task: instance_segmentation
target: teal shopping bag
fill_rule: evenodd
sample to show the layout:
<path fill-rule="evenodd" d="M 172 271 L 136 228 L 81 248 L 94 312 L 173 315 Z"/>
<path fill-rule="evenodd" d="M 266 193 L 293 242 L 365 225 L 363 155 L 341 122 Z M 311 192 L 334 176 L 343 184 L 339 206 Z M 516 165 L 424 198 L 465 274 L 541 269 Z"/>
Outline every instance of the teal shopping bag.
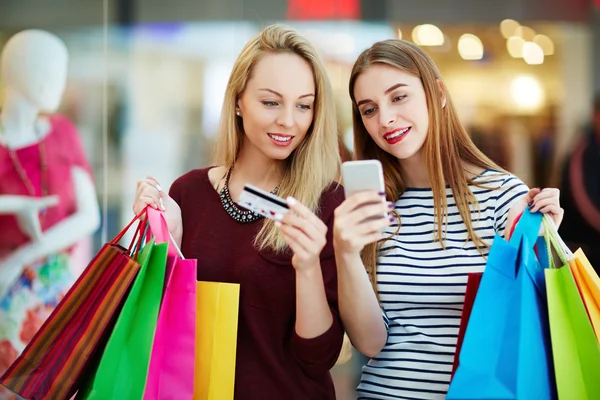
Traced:
<path fill-rule="evenodd" d="M 77 395 L 77 399 L 98 400 L 121 399 L 135 400 L 142 399 L 148 371 L 152 346 L 162 297 L 167 257 L 168 243 L 154 244 L 153 238 L 141 251 L 138 257 L 141 268 L 100 359 L 97 369 L 93 371 L 86 385 Z"/>
<path fill-rule="evenodd" d="M 534 250 L 542 220 L 542 213 L 533 214 L 527 209 L 523 214 L 509 242 L 496 234 L 487 262 L 467 326 L 459 358 L 459 365 L 452 379 L 447 396 L 447 400 L 543 400 L 556 398 L 556 386 L 554 378 L 546 300 L 544 269 L 538 259 Z"/>

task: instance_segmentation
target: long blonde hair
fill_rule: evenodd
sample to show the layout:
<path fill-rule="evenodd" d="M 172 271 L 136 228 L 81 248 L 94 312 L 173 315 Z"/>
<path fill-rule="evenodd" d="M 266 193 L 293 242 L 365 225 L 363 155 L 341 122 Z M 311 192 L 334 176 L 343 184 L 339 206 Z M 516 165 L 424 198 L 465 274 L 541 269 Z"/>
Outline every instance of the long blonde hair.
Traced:
<path fill-rule="evenodd" d="M 319 201 L 324 189 L 334 181 L 339 170 L 340 158 L 338 150 L 337 130 L 334 99 L 331 85 L 324 66 L 314 47 L 302 36 L 291 28 L 277 24 L 267 27 L 247 43 L 234 64 L 228 83 L 223 104 L 220 131 L 216 144 L 214 156 L 214 164 L 229 168 L 235 163 L 242 146 L 244 135 L 242 121 L 236 118 L 235 111 L 236 102 L 244 91 L 251 76 L 253 68 L 261 57 L 269 53 L 294 53 L 310 63 L 314 76 L 316 93 L 313 121 L 306 136 L 287 160 L 287 168 L 280 184 L 278 195 L 282 197 L 292 196 L 317 214 Z M 284 240 L 272 221 L 266 219 L 256 238 L 256 243 L 260 249 L 269 248 L 281 252 L 286 246 Z"/>
<path fill-rule="evenodd" d="M 504 171 L 477 148 L 460 122 L 449 94 L 445 88 L 441 75 L 436 65 L 422 49 L 410 42 L 396 39 L 377 42 L 359 56 L 352 69 L 349 85 L 350 95 L 353 105 L 353 120 L 355 155 L 356 159 L 379 159 L 383 166 L 387 200 L 396 201 L 406 188 L 400 172 L 398 160 L 392 155 L 381 149 L 371 138 L 364 125 L 354 97 L 354 88 L 357 78 L 372 65 L 378 63 L 392 66 L 420 78 L 425 92 L 428 111 L 429 127 L 423 147 L 423 156 L 433 195 L 436 226 L 434 238 L 444 246 L 444 224 L 447 228 L 448 206 L 446 196 L 446 183 L 450 186 L 460 215 L 466 226 L 469 240 L 473 241 L 480 252 L 488 245 L 474 232 L 470 209 L 480 205 L 468 185 L 482 186 L 472 180 L 464 165 L 468 164 L 485 169 Z M 377 252 L 384 243 L 374 243 L 365 247 L 361 255 L 374 288 L 377 292 L 376 264 Z M 445 92 L 445 106 L 442 105 L 440 88 Z"/>

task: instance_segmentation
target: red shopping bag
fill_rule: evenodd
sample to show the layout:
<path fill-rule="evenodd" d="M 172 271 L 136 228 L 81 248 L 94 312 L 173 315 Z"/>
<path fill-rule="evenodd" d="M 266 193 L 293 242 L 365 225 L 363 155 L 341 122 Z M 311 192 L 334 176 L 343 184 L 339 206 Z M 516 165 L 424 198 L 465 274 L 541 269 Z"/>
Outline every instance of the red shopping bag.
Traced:
<path fill-rule="evenodd" d="M 141 215 L 137 215 L 117 237 L 103 246 L 42 326 L 22 353 L 0 379 L 0 384 L 25 399 L 36 400 L 46 399 L 59 400 L 70 398 L 77 391 L 77 383 L 98 350 L 105 344 L 115 322 L 122 303 L 140 267 L 130 255 L 133 244 L 127 249 L 121 247 L 118 243 L 131 225 L 138 221 Z M 135 238 L 143 229 L 144 223 L 139 223 Z"/>
<path fill-rule="evenodd" d="M 467 325 L 475 299 L 481 280 L 483 273 L 469 273 L 468 278 L 464 303 L 460 324 L 456 349 L 451 376 L 453 376 L 459 364 L 459 356 Z"/>

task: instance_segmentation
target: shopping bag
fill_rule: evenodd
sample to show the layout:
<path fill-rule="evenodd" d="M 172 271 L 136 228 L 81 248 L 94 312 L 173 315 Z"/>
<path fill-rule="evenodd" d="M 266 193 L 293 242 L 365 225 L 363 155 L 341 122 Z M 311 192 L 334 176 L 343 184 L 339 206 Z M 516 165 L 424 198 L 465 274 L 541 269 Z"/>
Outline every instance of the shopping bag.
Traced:
<path fill-rule="evenodd" d="M 102 400 L 111 399 L 141 399 L 144 392 L 150 358 L 150 354 L 157 322 L 159 309 L 162 298 L 167 257 L 168 243 L 154 244 L 153 238 L 141 251 L 138 259 L 141 266 L 140 271 L 125 302 L 114 329 L 103 352 L 97 369 L 92 375 L 84 388 L 78 393 L 77 398 Z"/>
<path fill-rule="evenodd" d="M 459 356 L 463 341 L 464 341 L 464 336 L 468 323 L 474 302 L 481 280 L 483 273 L 468 273 L 465 297 L 458 334 L 457 342 L 451 375 L 452 378 L 459 364 Z M 510 229 L 509 237 L 511 237 L 518 222 L 523 214 L 519 214 L 515 219 Z M 534 248 L 537 254 L 539 244 L 544 245 L 543 241 L 538 240 L 539 243 Z"/>
<path fill-rule="evenodd" d="M 545 270 L 551 338 L 557 388 L 560 399 L 587 400 L 600 399 L 600 348 L 589 317 L 586 310 L 567 258 L 569 250 L 559 243 L 558 234 L 550 224 L 546 224 L 546 231 L 552 245 L 562 264 L 556 267 L 551 256 L 550 259 L 551 268 Z"/>
<path fill-rule="evenodd" d="M 118 244 L 128 229 L 140 218 L 138 214 L 114 239 L 103 246 L 38 331 L 19 357 L 9 368 L 0 379 L 2 385 L 23 398 L 34 400 L 45 399 L 60 400 L 70 398 L 77 389 L 78 382 L 82 374 L 94 359 L 94 355 L 104 344 L 113 327 L 124 298 L 140 268 L 139 264 L 130 257 L 131 248 L 125 249 Z"/>
<path fill-rule="evenodd" d="M 587 312 L 595 332 L 596 337 L 600 344 L 600 279 L 582 250 L 578 249 L 574 254 L 574 258 L 569 263 Z"/>
<path fill-rule="evenodd" d="M 460 322 L 456 348 L 451 375 L 452 378 L 459 364 L 459 356 L 463 341 L 464 341 L 464 336 L 468 323 L 472 309 L 481 280 L 483 273 L 477 271 L 477 273 L 468 273 L 465 297 L 463 305 L 463 309 Z M 518 222 L 523 214 L 519 214 L 515 219 L 510 229 L 509 237 L 511 237 Z"/>
<path fill-rule="evenodd" d="M 509 242 L 497 234 L 494 240 L 469 319 L 459 357 L 459 365 L 452 379 L 447 396 L 448 400 L 481 399 L 551 399 L 556 397 L 548 329 L 543 268 L 538 261 L 534 249 L 543 215 L 525 210 Z"/>
<path fill-rule="evenodd" d="M 235 368 L 237 341 L 237 333 L 239 306 L 239 284 L 208 282 L 197 282 L 196 346 L 195 363 L 195 383 L 194 400 L 232 400 L 234 392 Z"/>
<path fill-rule="evenodd" d="M 149 369 L 144 395 L 144 400 L 173 399 L 192 399 L 194 392 L 194 375 L 196 328 L 196 286 L 197 264 L 196 260 L 183 260 L 177 254 L 177 246 L 171 242 L 165 219 L 159 211 L 152 209 L 148 209 L 148 219 L 151 233 L 157 242 L 164 242 L 169 243 L 169 252 L 166 271 L 165 290 L 160 310 L 153 344 Z"/>
<path fill-rule="evenodd" d="M 481 280 L 483 273 L 468 273 L 465 297 L 460 323 L 457 343 L 451 376 L 453 376 L 459 364 L 459 356 L 463 341 L 464 341 L 464 335 L 476 296 Z"/>

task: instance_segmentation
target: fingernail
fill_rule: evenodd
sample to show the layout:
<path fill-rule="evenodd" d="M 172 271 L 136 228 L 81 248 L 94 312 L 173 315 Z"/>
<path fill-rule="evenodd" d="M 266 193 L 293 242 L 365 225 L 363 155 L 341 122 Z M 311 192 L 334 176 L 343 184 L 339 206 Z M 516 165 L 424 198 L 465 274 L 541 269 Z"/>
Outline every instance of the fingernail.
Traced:
<path fill-rule="evenodd" d="M 396 219 L 395 218 L 395 217 L 391 217 L 390 216 L 389 221 L 393 223 L 393 221 L 394 223 Z"/>
<path fill-rule="evenodd" d="M 385 192 L 379 192 L 378 194 L 381 196 L 385 196 Z"/>
<path fill-rule="evenodd" d="M 528 205 L 530 208 L 532 206 L 534 202 L 533 201 L 533 200 L 529 202 Z"/>
<path fill-rule="evenodd" d="M 393 207 L 394 209 L 394 203 L 390 203 L 392 202 L 388 203 L 388 208 L 392 209 Z"/>
<path fill-rule="evenodd" d="M 282 223 L 279 221 L 275 221 L 275 226 L 279 228 L 280 227 L 282 226 Z"/>
<path fill-rule="evenodd" d="M 162 190 L 162 189 L 160 185 L 158 184 L 157 183 L 156 188 L 160 193 Z"/>
<path fill-rule="evenodd" d="M 165 207 L 164 204 L 163 199 L 161 198 L 159 199 L 161 207 L 163 211 L 167 209 Z"/>
<path fill-rule="evenodd" d="M 276 215 L 275 213 L 274 219 L 279 222 L 280 221 L 282 220 L 283 216 L 282 214 L 278 213 Z"/>
<path fill-rule="evenodd" d="M 293 205 L 297 203 L 297 201 L 294 197 L 290 196 L 288 196 L 286 200 L 289 205 Z"/>

